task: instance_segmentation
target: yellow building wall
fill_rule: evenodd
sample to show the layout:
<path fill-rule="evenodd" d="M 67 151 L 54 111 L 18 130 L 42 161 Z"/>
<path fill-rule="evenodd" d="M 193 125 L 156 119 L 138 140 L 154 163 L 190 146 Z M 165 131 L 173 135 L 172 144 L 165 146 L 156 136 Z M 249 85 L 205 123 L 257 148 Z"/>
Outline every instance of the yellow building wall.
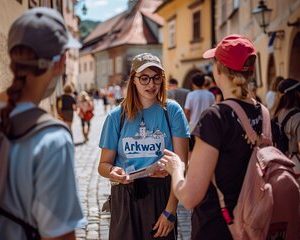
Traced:
<path fill-rule="evenodd" d="M 260 55 L 260 73 L 261 77 L 258 81 L 259 83 L 258 93 L 264 102 L 265 98 L 265 95 L 269 88 L 273 79 L 269 79 L 268 73 L 270 56 L 273 55 L 275 62 L 275 76 L 290 77 L 290 60 L 292 44 L 296 34 L 300 32 L 300 28 L 287 26 L 287 22 L 295 22 L 300 16 L 300 0 L 266 0 L 265 3 L 272 11 L 270 24 L 267 29 L 267 32 L 277 31 L 281 31 L 277 36 L 272 47 L 268 47 L 270 36 L 264 33 L 252 15 L 252 10 L 258 6 L 260 0 L 250 0 L 246 1 L 240 0 L 240 4 L 238 9 L 231 17 L 230 14 L 233 0 L 226 1 L 227 5 L 226 6 L 227 14 L 226 21 L 223 21 L 222 10 L 224 0 L 216 0 L 216 24 L 215 29 L 217 41 L 219 41 L 226 35 L 234 33 L 238 33 L 246 36 L 253 41 L 257 51 Z M 300 54 L 299 58 L 292 60 L 300 62 Z M 296 76 L 300 81 L 300 75 Z"/>
<path fill-rule="evenodd" d="M 175 78 L 179 81 L 179 85 L 181 85 L 188 72 L 194 68 L 198 68 L 202 58 L 202 53 L 211 47 L 211 32 L 210 1 L 204 1 L 191 10 L 189 7 L 196 0 L 174 0 L 167 4 L 161 9 L 157 13 L 164 18 L 166 24 L 162 27 L 163 47 L 163 64 L 165 68 L 167 79 L 171 76 Z M 192 37 L 192 13 L 198 10 L 201 10 L 201 33 L 202 41 L 195 43 L 191 43 Z M 174 17 L 176 14 L 176 47 L 169 50 L 168 41 L 168 21 Z"/>
<path fill-rule="evenodd" d="M 1 0 L 0 17 L 0 91 L 2 91 L 6 89 L 9 85 L 12 80 L 12 75 L 9 69 L 9 58 L 7 52 L 7 40 L 9 28 L 13 21 L 27 9 L 28 5 L 28 1 L 24 0 L 23 0 L 21 5 L 17 0 Z"/>

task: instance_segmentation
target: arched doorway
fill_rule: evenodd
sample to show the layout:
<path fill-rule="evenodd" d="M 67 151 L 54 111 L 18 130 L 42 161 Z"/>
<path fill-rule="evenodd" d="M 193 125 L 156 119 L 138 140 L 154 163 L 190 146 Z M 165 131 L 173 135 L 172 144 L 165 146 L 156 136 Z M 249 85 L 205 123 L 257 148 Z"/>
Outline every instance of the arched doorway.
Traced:
<path fill-rule="evenodd" d="M 183 86 L 181 87 L 192 90 L 192 85 L 191 78 L 194 74 L 198 73 L 202 74 L 202 71 L 196 68 L 192 69 L 187 73 L 187 74 L 185 78 L 184 77 Z"/>
<path fill-rule="evenodd" d="M 269 57 L 268 66 L 267 84 L 267 89 L 269 90 L 271 88 L 272 84 L 276 77 L 276 70 L 274 56 L 272 53 Z"/>
<path fill-rule="evenodd" d="M 293 41 L 293 42 L 290 54 L 289 69 L 289 77 L 292 78 L 299 79 L 300 81 L 300 70 L 299 66 L 300 52 L 300 32 L 298 32 L 295 37 Z"/>

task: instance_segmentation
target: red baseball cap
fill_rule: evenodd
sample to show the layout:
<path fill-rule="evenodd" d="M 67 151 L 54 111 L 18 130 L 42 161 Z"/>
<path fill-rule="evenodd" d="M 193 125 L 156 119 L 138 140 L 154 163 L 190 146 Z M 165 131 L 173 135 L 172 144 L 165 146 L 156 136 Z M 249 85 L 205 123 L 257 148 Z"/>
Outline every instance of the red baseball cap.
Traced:
<path fill-rule="evenodd" d="M 222 39 L 222 41 L 218 43 L 217 47 L 212 49 L 207 50 L 203 55 L 203 58 L 207 59 L 216 57 L 215 58 L 227 67 L 233 70 L 240 71 L 244 71 L 253 70 L 255 66 L 244 67 L 245 62 L 250 56 L 255 55 L 256 57 L 256 52 L 254 48 L 253 43 L 247 38 L 243 36 L 235 34 L 231 34 L 233 35 L 229 35 Z"/>

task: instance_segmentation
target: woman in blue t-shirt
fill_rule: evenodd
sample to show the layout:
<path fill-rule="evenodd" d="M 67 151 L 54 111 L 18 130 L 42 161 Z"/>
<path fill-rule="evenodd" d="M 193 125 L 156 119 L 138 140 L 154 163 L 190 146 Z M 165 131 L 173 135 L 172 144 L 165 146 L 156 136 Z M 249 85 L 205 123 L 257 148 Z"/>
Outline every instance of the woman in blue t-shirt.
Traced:
<path fill-rule="evenodd" d="M 158 237 L 162 239 L 176 239 L 176 212 L 178 201 L 171 190 L 170 178 L 164 170 L 158 169 L 149 176 L 129 181 L 129 174 L 154 164 L 161 158 L 165 148 L 177 153 L 184 162 L 187 158 L 189 133 L 187 121 L 181 108 L 175 101 L 166 101 L 166 82 L 163 68 L 158 57 L 148 53 L 143 53 L 133 58 L 131 69 L 130 78 L 128 83 L 127 94 L 121 105 L 110 112 L 104 124 L 99 145 L 102 149 L 99 167 L 99 174 L 112 180 L 111 197 L 111 212 L 110 239 L 151 239 Z"/>

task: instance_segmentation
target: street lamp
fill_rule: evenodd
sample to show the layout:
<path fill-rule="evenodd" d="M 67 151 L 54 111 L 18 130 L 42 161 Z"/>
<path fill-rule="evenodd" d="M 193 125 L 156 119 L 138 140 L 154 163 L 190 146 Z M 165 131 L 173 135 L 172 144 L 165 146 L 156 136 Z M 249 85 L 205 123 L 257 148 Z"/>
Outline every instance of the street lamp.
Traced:
<path fill-rule="evenodd" d="M 88 10 L 85 3 L 85 0 L 76 0 L 75 4 L 76 6 L 81 2 L 83 2 L 81 9 L 83 15 L 86 15 Z"/>
<path fill-rule="evenodd" d="M 83 15 L 86 15 L 87 13 L 87 8 L 84 2 L 82 8 L 82 10 L 81 8 Z"/>
<path fill-rule="evenodd" d="M 272 9 L 271 9 L 266 6 L 264 1 L 259 1 L 259 5 L 254 9 L 253 8 L 252 13 L 259 25 L 259 26 L 263 29 L 264 33 L 268 33 L 266 31 L 267 26 L 270 24 L 270 20 Z"/>

